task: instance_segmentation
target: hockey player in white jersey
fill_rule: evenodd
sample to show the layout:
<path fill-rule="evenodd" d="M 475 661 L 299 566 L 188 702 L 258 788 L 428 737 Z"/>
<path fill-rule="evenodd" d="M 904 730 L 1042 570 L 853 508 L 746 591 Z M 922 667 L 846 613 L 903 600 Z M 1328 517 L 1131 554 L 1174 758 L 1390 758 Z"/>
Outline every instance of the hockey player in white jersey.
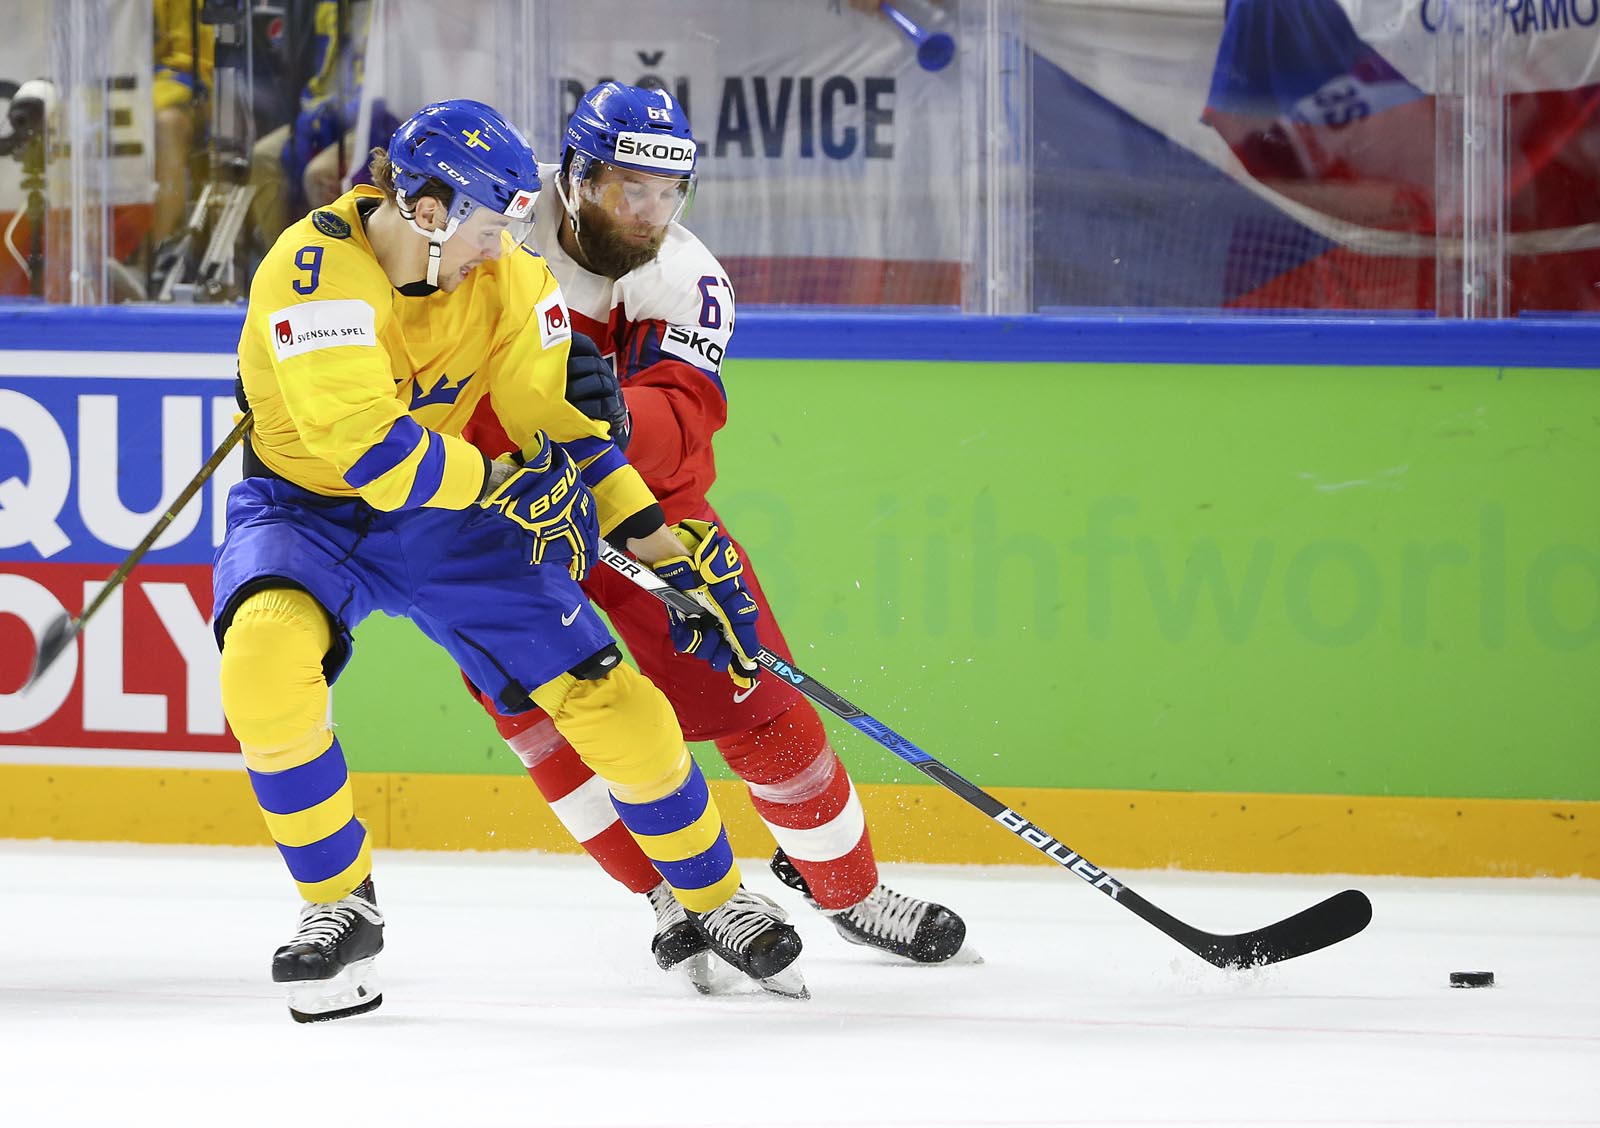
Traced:
<path fill-rule="evenodd" d="M 549 186 L 537 203 L 534 241 L 563 289 L 575 332 L 567 398 L 591 418 L 604 419 L 663 507 L 668 520 L 699 528 L 722 524 L 705 497 L 715 478 L 713 437 L 728 419 L 721 367 L 735 324 L 734 290 L 716 257 L 679 221 L 693 194 L 697 149 L 685 113 L 667 92 L 605 82 L 586 93 L 566 127 L 561 163 L 540 169 Z M 962 948 L 966 927 L 957 913 L 881 885 L 861 802 L 812 705 L 782 678 L 740 678 L 728 640 L 714 633 L 689 639 L 655 599 L 620 576 L 598 568 L 583 587 L 608 616 L 640 667 L 668 697 L 689 740 L 711 741 L 749 790 L 754 807 L 779 844 L 771 866 L 778 877 L 828 916 L 844 939 L 921 963 L 946 962 Z M 618 820 L 604 787 L 550 722 L 535 711 L 508 718 L 488 710 L 565 827 L 603 867 L 628 888 L 650 897 L 658 923 L 651 947 L 661 968 L 674 967 L 705 949 L 648 859 Z M 790 652 L 746 555 L 742 579 L 759 606 L 761 645 L 786 657 Z M 492 458 L 511 446 L 486 401 L 465 434 Z M 577 363 L 583 336 L 595 342 L 587 372 Z M 711 658 L 711 663 L 690 660 L 682 648 Z M 732 686 L 715 672 L 727 668 Z"/>

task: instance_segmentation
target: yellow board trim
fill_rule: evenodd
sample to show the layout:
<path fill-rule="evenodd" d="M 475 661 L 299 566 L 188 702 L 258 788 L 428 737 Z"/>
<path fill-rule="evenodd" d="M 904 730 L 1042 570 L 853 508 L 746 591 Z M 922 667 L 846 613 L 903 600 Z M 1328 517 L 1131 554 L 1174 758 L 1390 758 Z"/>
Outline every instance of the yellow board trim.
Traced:
<path fill-rule="evenodd" d="M 994 796 L 1106 869 L 1178 868 L 1198 871 L 1600 878 L 1600 802 L 1005 788 L 992 788 Z M 269 845 L 270 840 L 244 771 L 0 764 L 0 838 Z M 368 827 L 371 845 L 381 848 L 578 851 L 525 776 L 351 773 L 356 813 Z M 880 860 L 940 863 L 1051 863 L 945 789 L 933 785 L 857 785 Z M 768 856 L 775 846 L 737 781 L 711 781 L 710 786 L 738 857 Z"/>

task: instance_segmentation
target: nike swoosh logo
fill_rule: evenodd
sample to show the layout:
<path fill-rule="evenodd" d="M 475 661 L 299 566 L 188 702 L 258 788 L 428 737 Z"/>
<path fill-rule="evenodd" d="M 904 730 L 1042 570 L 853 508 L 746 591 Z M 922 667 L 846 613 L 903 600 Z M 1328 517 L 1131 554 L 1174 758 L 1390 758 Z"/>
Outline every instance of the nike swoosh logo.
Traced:
<path fill-rule="evenodd" d="M 561 621 L 563 626 L 570 626 L 575 620 L 581 610 L 581 605 L 573 608 L 570 613 L 561 616 Z"/>
<path fill-rule="evenodd" d="M 759 683 L 742 690 L 736 689 L 733 694 L 733 701 L 736 703 L 742 703 L 752 695 L 759 687 Z"/>

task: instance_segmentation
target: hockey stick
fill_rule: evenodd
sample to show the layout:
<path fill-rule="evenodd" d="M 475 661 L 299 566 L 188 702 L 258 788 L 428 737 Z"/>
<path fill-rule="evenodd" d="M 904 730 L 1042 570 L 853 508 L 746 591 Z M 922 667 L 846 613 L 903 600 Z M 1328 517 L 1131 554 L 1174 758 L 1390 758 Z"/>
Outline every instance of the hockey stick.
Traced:
<path fill-rule="evenodd" d="M 1371 920 L 1372 906 L 1365 893 L 1348 889 L 1284 920 L 1241 934 L 1213 934 L 1196 928 L 1173 917 L 1076 852 L 879 721 L 764 647 L 755 657 L 760 666 L 794 685 L 799 692 L 898 756 L 1052 860 L 1214 966 L 1222 968 L 1246 968 L 1272 964 L 1322 949 L 1360 933 Z M 603 543 L 600 559 L 678 612 L 693 617 L 704 613 L 704 608 L 630 557 Z"/>
<path fill-rule="evenodd" d="M 252 415 L 248 410 L 135 548 L 110 577 L 82 613 L 75 617 L 60 614 L 46 629 L 40 641 L 32 670 L 22 689 L 26 690 L 37 682 L 81 632 L 90 619 L 114 591 L 118 589 L 168 526 L 218 468 L 251 426 Z"/>

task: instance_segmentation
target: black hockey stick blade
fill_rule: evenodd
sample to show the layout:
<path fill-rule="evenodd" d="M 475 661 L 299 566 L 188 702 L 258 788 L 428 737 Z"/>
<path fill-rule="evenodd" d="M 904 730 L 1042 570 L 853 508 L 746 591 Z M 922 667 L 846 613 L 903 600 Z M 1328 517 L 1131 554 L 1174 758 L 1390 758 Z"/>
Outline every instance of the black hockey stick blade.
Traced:
<path fill-rule="evenodd" d="M 1270 965 L 1323 949 L 1360 933 L 1372 920 L 1372 907 L 1369 898 L 1359 890 L 1347 889 L 1287 918 L 1252 931 L 1233 935 L 1221 935 L 1204 932 L 1175 919 L 1125 887 L 1116 899 L 1212 965 L 1223 969 L 1243 969 Z"/>
<path fill-rule="evenodd" d="M 66 614 L 62 614 L 49 624 L 40 640 L 30 675 L 22 688 L 26 690 L 38 682 L 79 634 L 77 622 Z"/>
<path fill-rule="evenodd" d="M 1307 909 L 1273 925 L 1231 938 L 1234 958 L 1227 966 L 1240 967 L 1264 966 L 1310 953 L 1343 941 L 1363 931 L 1371 921 L 1373 912 L 1370 900 L 1361 890 L 1347 889 Z"/>

